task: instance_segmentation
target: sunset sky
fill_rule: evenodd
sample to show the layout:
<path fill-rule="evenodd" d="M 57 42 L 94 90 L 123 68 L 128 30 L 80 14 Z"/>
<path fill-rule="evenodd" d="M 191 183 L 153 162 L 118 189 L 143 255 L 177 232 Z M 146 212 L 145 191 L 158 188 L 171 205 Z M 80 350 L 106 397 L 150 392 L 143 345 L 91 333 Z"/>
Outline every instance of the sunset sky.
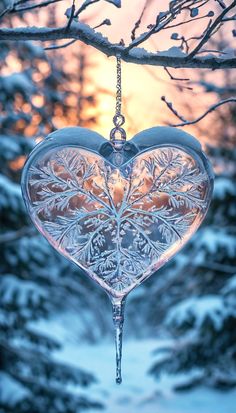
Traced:
<path fill-rule="evenodd" d="M 185 82 L 171 80 L 163 68 L 131 64 L 123 62 L 122 67 L 122 81 L 124 112 L 126 116 L 126 128 L 129 139 L 138 131 L 169 122 L 175 123 L 177 119 L 172 115 L 161 100 L 161 96 L 165 95 L 168 100 L 173 102 L 179 112 L 187 118 L 196 117 L 205 111 L 208 105 L 216 100 L 214 94 L 204 94 L 198 85 Z M 88 88 L 94 90 L 97 95 L 99 120 L 96 126 L 96 130 L 105 136 L 109 137 L 115 105 L 116 63 L 114 57 L 108 58 L 100 52 L 86 45 L 84 49 L 88 54 L 88 59 L 91 65 L 88 71 Z M 131 32 L 143 8 L 144 0 L 137 0 L 133 1 L 123 0 L 121 9 L 118 9 L 111 4 L 104 1 L 99 2 L 93 5 L 81 15 L 81 19 L 94 27 L 107 18 L 111 19 L 112 26 L 104 26 L 98 29 L 112 41 L 119 42 L 121 38 L 128 44 Z M 179 42 L 175 42 L 170 39 L 171 34 L 176 31 L 180 34 L 195 35 L 206 26 L 207 20 L 203 19 L 197 22 L 171 29 L 152 37 L 143 46 L 149 50 L 154 51 L 166 50 L 172 46 L 179 46 Z M 146 30 L 148 24 L 155 22 L 155 17 L 158 12 L 166 9 L 168 1 L 158 2 L 161 6 L 156 7 L 157 1 L 150 0 L 138 33 Z M 67 48 L 61 49 L 69 70 L 78 70 L 71 56 L 72 53 L 80 50 L 81 44 L 78 40 L 74 45 Z M 56 19 L 62 25 L 66 23 L 65 11 L 72 3 L 68 0 L 57 4 L 53 6 L 56 13 Z M 188 78 L 193 82 L 197 80 L 203 71 L 196 70 L 178 70 L 170 69 L 173 76 Z M 38 26 L 46 25 L 48 17 L 46 9 L 39 12 L 39 16 L 34 23 Z M 222 72 L 208 72 L 208 81 L 221 82 L 223 76 Z M 32 26 L 32 13 L 27 13 L 26 20 L 28 24 Z M 214 115 L 203 121 L 201 125 L 207 125 L 213 119 Z M 196 133 L 196 128 L 192 126 L 184 129 L 190 132 Z M 13 62 L 11 66 L 12 71 L 17 71 L 17 64 Z M 63 121 L 58 120 L 56 127 L 63 127 Z M 186 103 L 191 103 L 191 114 L 186 106 Z M 187 10 L 185 18 L 189 20 L 189 14 Z M 191 92 L 185 86 L 193 87 Z M 200 134 L 200 138 L 204 140 L 204 136 Z M 47 51 L 48 55 L 53 52 Z M 205 11 L 209 11 L 209 6 Z"/>

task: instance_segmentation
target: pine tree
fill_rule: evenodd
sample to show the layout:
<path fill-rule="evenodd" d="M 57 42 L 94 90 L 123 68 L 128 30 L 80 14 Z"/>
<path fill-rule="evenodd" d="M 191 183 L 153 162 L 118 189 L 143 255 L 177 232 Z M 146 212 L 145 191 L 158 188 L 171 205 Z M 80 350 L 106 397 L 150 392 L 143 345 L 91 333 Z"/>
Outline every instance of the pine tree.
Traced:
<path fill-rule="evenodd" d="M 198 384 L 202 384 L 223 389 L 236 386 L 236 350 L 235 346 L 236 334 L 236 264 L 235 260 L 236 252 L 236 189 L 235 185 L 236 179 L 235 127 L 236 117 L 235 106 L 222 109 L 216 116 L 216 121 L 212 130 L 208 130 L 208 135 L 217 146 L 208 147 L 209 156 L 212 160 L 215 171 L 215 185 L 213 199 L 206 220 L 194 237 L 179 256 L 180 265 L 177 273 L 180 278 L 171 287 L 167 294 L 170 305 L 165 318 L 165 327 L 172 335 L 173 341 L 165 348 L 159 348 L 156 354 L 158 358 L 151 368 L 151 373 L 157 377 L 164 372 L 176 375 L 176 390 L 188 389 Z M 206 91 L 217 93 L 221 99 L 232 93 L 232 85 L 230 78 L 223 89 L 202 81 Z M 178 382 L 178 373 L 184 373 L 186 378 Z M 175 297 L 170 293 L 175 290 Z"/>
<path fill-rule="evenodd" d="M 20 189 L 20 171 L 27 155 L 34 145 L 30 137 L 35 136 L 40 139 L 53 130 L 59 118 L 65 118 L 65 123 L 70 121 L 70 116 L 75 110 L 70 101 L 76 92 L 69 88 L 72 76 L 62 71 L 62 66 L 55 64 L 55 59 L 50 60 L 39 46 L 28 42 L 19 45 L 12 51 L 7 43 L 3 43 L 1 48 L 0 87 L 1 116 L 0 157 L 0 295 L 1 306 L 0 313 L 0 412 L 34 413 L 74 413 L 89 407 L 101 407 L 99 403 L 70 390 L 69 384 L 85 387 L 94 382 L 94 376 L 86 371 L 60 363 L 53 356 L 53 351 L 61 347 L 61 342 L 53 337 L 46 327 L 46 334 L 36 327 L 39 319 L 47 325 L 47 319 L 73 303 L 82 313 L 87 301 L 85 292 L 88 280 L 79 277 L 77 269 L 56 253 L 33 227 L 25 210 Z M 17 72 L 9 73 L 11 64 L 17 68 Z"/>

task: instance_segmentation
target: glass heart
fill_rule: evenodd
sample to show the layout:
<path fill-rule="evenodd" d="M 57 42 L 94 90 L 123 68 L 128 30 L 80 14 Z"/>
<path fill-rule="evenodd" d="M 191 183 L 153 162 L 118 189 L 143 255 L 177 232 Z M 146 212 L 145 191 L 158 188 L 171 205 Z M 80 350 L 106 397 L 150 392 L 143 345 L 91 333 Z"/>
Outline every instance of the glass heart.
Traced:
<path fill-rule="evenodd" d="M 38 229 L 59 252 L 77 264 L 109 294 L 114 300 L 123 298 L 133 289 L 167 262 L 183 246 L 196 230 L 204 218 L 209 205 L 212 189 L 212 177 L 206 159 L 193 144 L 181 145 L 178 139 L 172 142 L 167 140 L 140 150 L 145 131 L 131 141 L 135 143 L 136 155 L 132 154 L 132 147 L 128 147 L 127 153 L 119 154 L 122 158 L 118 167 L 115 163 L 117 153 L 108 150 L 107 159 L 87 143 L 80 143 L 78 130 L 78 141 L 59 138 L 56 142 L 56 137 L 38 146 L 28 161 L 23 179 L 23 193 L 31 218 Z M 87 131 L 87 142 L 92 137 L 93 132 Z"/>

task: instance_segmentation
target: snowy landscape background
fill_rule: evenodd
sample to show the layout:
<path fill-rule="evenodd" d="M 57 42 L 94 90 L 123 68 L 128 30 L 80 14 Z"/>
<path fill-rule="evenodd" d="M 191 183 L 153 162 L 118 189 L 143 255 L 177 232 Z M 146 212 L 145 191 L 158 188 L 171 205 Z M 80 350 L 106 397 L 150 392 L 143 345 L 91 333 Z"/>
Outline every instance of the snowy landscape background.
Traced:
<path fill-rule="evenodd" d="M 78 413 L 86 410 L 92 413 L 99 411 L 118 413 L 235 413 L 236 409 L 236 182 L 236 104 L 221 106 L 201 122 L 184 129 L 198 137 L 212 162 L 216 177 L 212 203 L 205 221 L 193 238 L 181 252 L 129 296 L 127 302 L 123 349 L 123 382 L 120 387 L 115 384 L 115 352 L 110 302 L 103 291 L 80 273 L 79 269 L 55 252 L 33 227 L 24 207 L 20 186 L 21 171 L 27 156 L 33 147 L 52 131 L 63 126 L 76 125 L 88 127 L 108 136 L 112 124 L 115 78 L 114 63 L 82 44 L 59 50 L 45 51 L 41 42 L 2 42 L 0 47 L 0 321 L 0 413 Z M 124 110 L 129 138 L 138 131 L 155 125 L 176 121 L 160 99 L 164 90 L 187 117 L 197 117 L 210 103 L 233 96 L 236 92 L 235 71 L 223 70 L 216 73 L 208 70 L 175 70 L 176 77 L 190 78 L 187 83 L 171 81 L 163 70 L 124 64 Z M 55 4 L 46 11 L 35 12 L 34 18 L 37 23 L 46 22 L 49 27 L 62 18 L 59 5 Z M 0 21 L 2 25 L 28 24 L 33 14 L 23 13 L 19 16 L 8 15 Z M 226 34 L 216 38 L 220 48 L 233 47 Z M 122 20 L 114 14 L 115 29 L 110 29 L 114 38 Z M 110 3 L 102 9 L 100 20 L 113 9 Z M 86 16 L 96 24 L 97 13 Z M 167 50 L 171 38 L 162 39 Z M 128 13 L 130 5 L 122 13 Z"/>

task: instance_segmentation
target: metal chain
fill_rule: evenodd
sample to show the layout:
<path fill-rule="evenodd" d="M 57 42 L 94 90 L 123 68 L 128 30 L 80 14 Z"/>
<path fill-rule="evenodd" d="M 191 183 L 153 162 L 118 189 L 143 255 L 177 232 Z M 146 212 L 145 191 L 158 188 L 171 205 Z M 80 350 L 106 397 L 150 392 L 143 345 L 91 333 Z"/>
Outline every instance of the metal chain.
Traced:
<path fill-rule="evenodd" d="M 121 115 L 122 96 L 121 79 L 121 59 L 119 55 L 118 54 L 116 58 L 117 60 L 117 66 L 116 64 L 117 72 L 117 79 L 116 90 L 117 88 L 116 95 L 116 114 L 117 116 Z"/>
<path fill-rule="evenodd" d="M 116 88 L 116 102 L 115 115 L 113 118 L 113 122 L 115 127 L 111 130 L 110 137 L 110 138 L 114 145 L 117 149 L 121 149 L 121 142 L 125 142 L 126 138 L 126 134 L 124 129 L 120 127 L 125 123 L 125 119 L 124 114 L 123 116 L 121 112 L 122 102 L 122 95 L 121 74 L 121 60 L 120 55 L 117 55 L 116 58 L 117 79 Z"/>

